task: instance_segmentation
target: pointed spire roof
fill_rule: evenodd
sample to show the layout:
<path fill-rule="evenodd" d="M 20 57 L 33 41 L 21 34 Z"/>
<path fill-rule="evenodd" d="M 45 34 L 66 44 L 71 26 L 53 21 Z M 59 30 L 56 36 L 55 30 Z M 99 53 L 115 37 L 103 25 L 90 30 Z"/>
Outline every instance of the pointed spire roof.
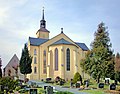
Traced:
<path fill-rule="evenodd" d="M 43 6 L 43 11 L 42 20 L 44 20 L 44 8 Z"/>
<path fill-rule="evenodd" d="M 40 28 L 46 28 L 46 22 L 44 18 L 44 6 L 43 8 L 42 12 L 43 10 L 42 16 L 42 20 L 40 22 Z"/>
<path fill-rule="evenodd" d="M 42 15 L 42 19 L 40 21 L 40 28 L 37 32 L 37 33 L 42 31 L 43 32 L 49 32 L 46 28 L 46 23 L 44 15 L 44 8 L 43 6 Z"/>

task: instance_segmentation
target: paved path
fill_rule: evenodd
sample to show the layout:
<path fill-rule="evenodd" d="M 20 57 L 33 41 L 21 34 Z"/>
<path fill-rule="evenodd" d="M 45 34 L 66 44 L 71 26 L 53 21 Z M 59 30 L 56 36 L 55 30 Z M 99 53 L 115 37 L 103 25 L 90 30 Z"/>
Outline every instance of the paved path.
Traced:
<path fill-rule="evenodd" d="M 42 82 L 36 81 L 32 81 L 30 82 L 34 82 L 38 85 L 42 86 L 42 87 L 46 86 L 50 86 L 55 87 L 56 90 L 59 91 L 67 91 L 71 92 L 75 94 L 89 94 L 81 91 L 77 91 L 79 90 L 76 88 L 62 88 L 62 87 L 57 85 L 55 86 L 51 84 L 49 84 Z"/>

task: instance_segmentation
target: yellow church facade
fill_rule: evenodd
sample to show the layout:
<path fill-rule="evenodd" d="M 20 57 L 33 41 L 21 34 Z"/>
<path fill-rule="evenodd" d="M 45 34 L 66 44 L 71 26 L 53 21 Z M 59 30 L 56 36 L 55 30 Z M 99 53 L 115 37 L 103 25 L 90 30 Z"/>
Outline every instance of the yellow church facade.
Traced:
<path fill-rule="evenodd" d="M 75 73 L 78 72 L 82 75 L 82 70 L 80 66 L 80 63 L 81 59 L 85 58 L 85 55 L 89 49 L 88 48 L 84 43 L 81 43 L 75 42 L 68 37 L 68 36 L 63 33 L 63 28 L 61 28 L 61 33 L 54 37 L 50 39 L 49 40 L 49 36 L 50 30 L 49 32 L 46 28 L 46 22 L 44 18 L 44 11 L 43 9 L 43 14 L 42 19 L 40 22 L 40 29 L 37 31 L 36 36 L 37 36 L 36 38 L 30 37 L 29 38 L 28 45 L 28 49 L 30 53 L 30 54 L 33 58 L 32 63 L 32 73 L 28 75 L 28 78 L 31 80 L 45 80 L 46 78 L 50 78 L 54 79 L 58 76 L 63 79 L 68 80 L 72 79 L 73 78 Z"/>

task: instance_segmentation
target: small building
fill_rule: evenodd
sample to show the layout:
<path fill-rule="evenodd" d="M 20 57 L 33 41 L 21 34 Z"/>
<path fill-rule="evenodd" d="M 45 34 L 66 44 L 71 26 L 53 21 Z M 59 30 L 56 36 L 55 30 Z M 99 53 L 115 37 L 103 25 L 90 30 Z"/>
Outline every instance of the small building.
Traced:
<path fill-rule="evenodd" d="M 8 76 L 17 77 L 22 80 L 24 79 L 24 78 L 23 74 L 20 73 L 19 64 L 19 60 L 16 54 L 14 54 L 14 55 L 8 63 L 3 70 L 3 76 Z"/>

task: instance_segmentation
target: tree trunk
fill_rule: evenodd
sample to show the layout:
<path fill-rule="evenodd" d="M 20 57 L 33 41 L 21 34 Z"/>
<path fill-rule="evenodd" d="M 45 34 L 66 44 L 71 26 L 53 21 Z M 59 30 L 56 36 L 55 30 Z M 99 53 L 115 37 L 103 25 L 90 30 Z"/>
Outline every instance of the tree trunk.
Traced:
<path fill-rule="evenodd" d="M 97 83 L 101 82 L 100 81 L 100 75 L 98 75 L 97 79 Z"/>
<path fill-rule="evenodd" d="M 24 74 L 24 83 L 26 83 L 26 78 L 27 74 Z"/>
<path fill-rule="evenodd" d="M 97 83 L 99 83 L 99 78 L 97 78 Z"/>
<path fill-rule="evenodd" d="M 117 80 L 114 80 L 115 85 L 118 85 Z"/>

